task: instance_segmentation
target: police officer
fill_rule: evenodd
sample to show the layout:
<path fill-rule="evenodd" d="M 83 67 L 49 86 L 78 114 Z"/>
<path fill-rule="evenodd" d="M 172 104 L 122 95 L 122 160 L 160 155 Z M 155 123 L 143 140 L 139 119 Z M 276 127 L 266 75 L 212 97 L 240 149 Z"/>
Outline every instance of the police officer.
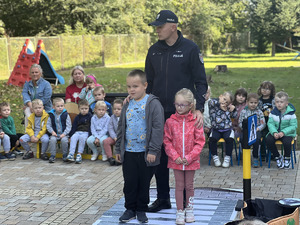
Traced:
<path fill-rule="evenodd" d="M 183 88 L 187 88 L 192 91 L 196 99 L 196 110 L 193 116 L 197 117 L 196 126 L 202 126 L 203 121 L 202 116 L 205 100 L 205 96 L 207 89 L 207 84 L 205 70 L 202 55 L 197 45 L 193 42 L 183 37 L 182 33 L 177 28 L 178 22 L 178 18 L 171 10 L 163 10 L 158 13 L 155 21 L 148 25 L 155 26 L 157 35 L 159 40 L 149 48 L 145 65 L 145 69 L 148 84 L 147 93 L 151 93 L 159 97 L 165 113 L 165 120 L 169 118 L 175 112 L 174 99 L 176 92 Z M 169 170 L 167 164 L 168 159 L 163 147 L 160 164 L 157 169 L 155 174 L 157 186 L 157 198 L 149 207 L 148 212 L 156 212 L 162 209 L 167 209 L 171 208 L 170 198 L 169 175 Z"/>

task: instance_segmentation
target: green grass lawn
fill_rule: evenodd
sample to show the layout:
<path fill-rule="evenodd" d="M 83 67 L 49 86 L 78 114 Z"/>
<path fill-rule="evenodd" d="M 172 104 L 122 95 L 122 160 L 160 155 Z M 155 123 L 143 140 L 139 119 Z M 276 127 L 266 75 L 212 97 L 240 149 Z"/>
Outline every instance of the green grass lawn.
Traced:
<path fill-rule="evenodd" d="M 267 80 L 272 81 L 275 85 L 277 91 L 284 90 L 289 94 L 291 103 L 298 109 L 296 117 L 300 118 L 300 62 L 300 58 L 296 60 L 291 59 L 297 54 L 293 53 L 276 54 L 276 57 L 270 57 L 269 55 L 247 54 L 241 54 L 219 55 L 209 56 L 204 58 L 206 71 L 207 76 L 211 76 L 212 82 L 208 83 L 210 84 L 214 98 L 225 91 L 230 91 L 234 94 L 235 90 L 241 87 L 245 88 L 250 92 L 256 92 L 261 82 Z M 86 74 L 93 73 L 97 78 L 98 82 L 104 86 L 107 92 L 126 92 L 126 74 L 133 69 L 144 69 L 144 62 L 106 67 L 88 68 L 85 69 Z M 2 81 L 0 85 L 0 97 L 1 101 L 8 101 L 12 103 L 13 114 L 18 131 L 23 131 L 24 129 L 20 124 L 22 117 L 22 111 L 21 88 L 7 87 L 6 81 Z M 54 93 L 60 93 L 64 92 L 67 86 L 70 75 L 70 71 L 58 71 L 65 79 L 66 85 L 60 85 L 54 88 Z M 228 69 L 228 73 L 215 73 L 213 70 L 216 65 L 227 65 Z M 300 131 L 298 127 L 298 133 Z"/>

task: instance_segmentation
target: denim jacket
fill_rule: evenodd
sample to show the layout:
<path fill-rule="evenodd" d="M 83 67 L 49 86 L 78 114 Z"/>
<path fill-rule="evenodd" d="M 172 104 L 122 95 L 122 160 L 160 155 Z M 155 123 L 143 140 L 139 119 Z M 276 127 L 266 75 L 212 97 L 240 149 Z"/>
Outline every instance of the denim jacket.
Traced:
<path fill-rule="evenodd" d="M 23 90 L 22 92 L 24 105 L 26 105 L 27 102 L 30 102 L 35 99 L 39 99 L 43 101 L 44 108 L 46 112 L 49 112 L 52 108 L 51 95 L 52 97 L 52 89 L 50 83 L 43 78 L 41 77 L 37 82 L 36 90 L 36 94 L 34 96 L 34 86 L 32 82 L 33 81 L 26 82 L 24 85 Z"/>

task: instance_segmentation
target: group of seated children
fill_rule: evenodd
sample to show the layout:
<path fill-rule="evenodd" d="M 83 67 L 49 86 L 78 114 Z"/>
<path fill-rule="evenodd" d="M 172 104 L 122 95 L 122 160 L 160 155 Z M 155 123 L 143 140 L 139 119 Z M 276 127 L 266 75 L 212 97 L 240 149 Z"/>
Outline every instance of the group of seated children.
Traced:
<path fill-rule="evenodd" d="M 264 158 L 267 152 L 261 142 L 262 138 L 265 140 L 267 148 L 270 150 L 276 161 L 278 168 L 282 168 L 289 169 L 291 165 L 291 142 L 296 135 L 297 123 L 294 106 L 288 102 L 288 94 L 282 91 L 275 94 L 275 87 L 273 83 L 269 81 L 264 81 L 260 86 L 257 93 L 249 93 L 243 88 L 238 89 L 233 98 L 230 92 L 226 92 L 217 99 L 210 99 L 211 91 L 209 87 L 206 97 L 204 116 L 204 131 L 209 137 L 209 146 L 215 166 L 229 167 L 233 148 L 234 138 L 243 138 L 242 131 L 242 122 L 250 116 L 256 114 L 257 120 L 256 141 L 253 145 L 253 167 L 258 167 L 258 149 L 261 144 L 261 154 Z M 226 152 L 222 165 L 217 153 L 217 143 L 222 138 L 224 139 Z M 277 140 L 281 141 L 284 147 L 284 156 L 280 155 L 275 144 Z"/>
<path fill-rule="evenodd" d="M 98 158 L 99 153 L 96 147 L 101 147 L 102 151 L 102 161 L 108 161 L 110 165 L 119 165 L 120 163 L 116 162 L 112 155 L 112 147 L 116 141 L 116 134 L 118 122 L 123 104 L 122 99 L 116 99 L 113 104 L 113 114 L 111 117 L 107 114 L 108 106 L 111 107 L 109 103 L 104 101 L 105 94 L 102 86 L 98 86 L 93 89 L 95 97 L 90 103 L 95 105 L 92 112 L 88 99 L 81 99 L 78 103 L 79 113 L 72 123 L 69 115 L 65 108 L 65 104 L 63 98 L 57 98 L 53 99 L 53 109 L 47 113 L 44 109 L 43 103 L 39 98 L 32 101 L 33 112 L 28 119 L 28 123 L 25 134 L 17 134 L 15 128 L 13 119 L 10 115 L 10 108 L 9 104 L 5 102 L 0 105 L 1 118 L 0 121 L 0 145 L 3 141 L 3 147 L 5 152 L 4 157 L 10 160 L 15 160 L 15 154 L 10 153 L 11 148 L 20 144 L 25 150 L 24 159 L 29 159 L 35 157 L 29 143 L 36 143 L 41 141 L 41 159 L 45 160 L 49 160 L 49 163 L 54 163 L 57 149 L 57 141 L 60 141 L 60 145 L 63 153 L 63 161 L 68 162 L 82 163 L 82 159 L 81 154 L 83 153 L 86 143 L 91 149 L 93 153 L 91 160 L 94 161 Z M 78 145 L 78 153 L 74 159 L 74 153 Z M 45 154 L 49 146 L 50 158 Z M 70 141 L 70 149 L 68 147 Z"/>

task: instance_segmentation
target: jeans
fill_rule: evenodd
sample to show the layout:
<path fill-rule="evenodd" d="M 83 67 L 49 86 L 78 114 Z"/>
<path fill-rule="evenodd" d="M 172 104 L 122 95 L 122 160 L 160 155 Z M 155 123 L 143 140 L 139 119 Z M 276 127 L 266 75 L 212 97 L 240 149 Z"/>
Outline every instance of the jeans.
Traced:
<path fill-rule="evenodd" d="M 94 154 L 98 154 L 97 146 L 94 143 L 94 142 L 96 138 L 96 137 L 92 135 L 93 136 L 90 136 L 87 140 L 87 144 Z M 105 135 L 101 137 L 100 140 L 100 144 L 102 152 L 102 155 L 105 155 L 103 143 L 103 141 L 109 136 Z"/>
<path fill-rule="evenodd" d="M 88 137 L 88 132 L 82 131 L 76 131 L 72 136 L 70 142 L 70 147 L 69 154 L 75 155 L 74 154 L 76 149 L 77 143 L 78 141 L 78 153 L 82 154 L 84 150 L 85 144 Z"/>
<path fill-rule="evenodd" d="M 10 139 L 8 135 L 4 134 L 3 138 L 1 139 L 0 137 L 0 147 L 2 142 L 3 145 L 3 148 L 6 153 L 10 151 L 11 146 L 10 141 Z"/>

